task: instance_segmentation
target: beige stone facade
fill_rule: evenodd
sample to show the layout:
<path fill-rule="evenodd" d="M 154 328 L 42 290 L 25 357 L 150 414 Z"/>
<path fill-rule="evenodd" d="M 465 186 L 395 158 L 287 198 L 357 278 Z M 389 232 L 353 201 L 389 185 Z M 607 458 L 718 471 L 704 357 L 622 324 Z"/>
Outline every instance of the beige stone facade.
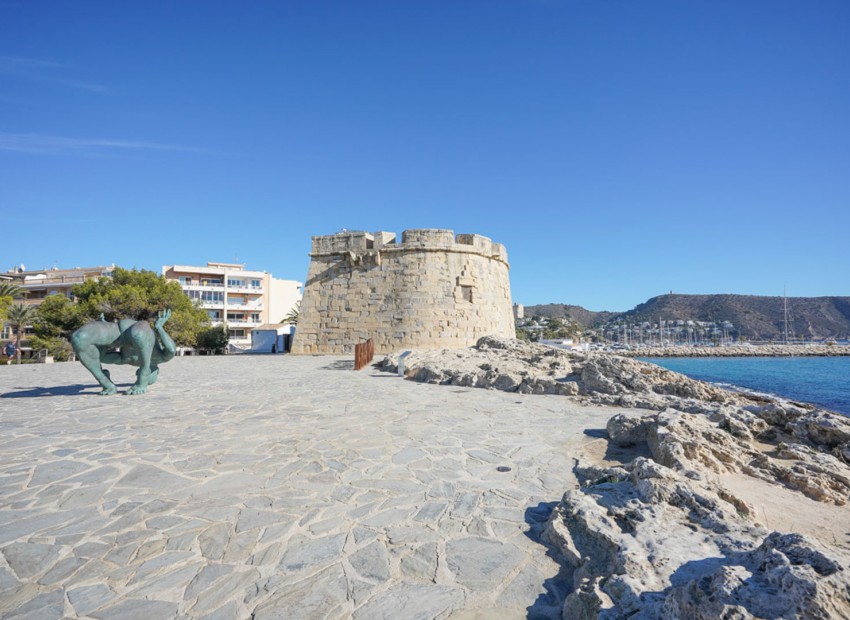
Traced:
<path fill-rule="evenodd" d="M 73 286 L 84 283 L 86 280 L 112 276 L 116 265 L 112 264 L 108 266 L 78 267 L 63 269 L 55 267 L 39 270 L 26 270 L 23 265 L 15 268 L 4 274 L 2 279 L 22 288 L 24 292 L 15 299 L 14 303 L 27 305 L 38 306 L 48 297 L 58 295 L 73 299 L 71 291 Z M 0 323 L 0 341 L 13 340 L 13 335 L 11 328 L 7 325 Z M 29 351 L 28 337 L 32 334 L 32 326 L 26 326 L 24 343 L 21 348 L 25 352 Z"/>
<path fill-rule="evenodd" d="M 435 229 L 404 230 L 399 244 L 394 233 L 346 232 L 334 235 L 313 237 L 311 260 L 292 352 L 304 354 L 352 353 L 355 344 L 372 338 L 376 353 L 382 354 L 407 349 L 461 348 L 471 346 L 483 335 L 515 336 L 509 278 L 509 266 L 505 246 L 478 235 L 454 234 L 451 230 Z"/>

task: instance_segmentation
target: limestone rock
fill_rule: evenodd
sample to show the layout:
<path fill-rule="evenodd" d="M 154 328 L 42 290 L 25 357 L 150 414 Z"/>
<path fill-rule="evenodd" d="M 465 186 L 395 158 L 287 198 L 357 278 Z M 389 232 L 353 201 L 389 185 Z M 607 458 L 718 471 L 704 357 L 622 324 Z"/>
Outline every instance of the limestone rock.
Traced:
<path fill-rule="evenodd" d="M 424 351 L 409 352 L 403 359 L 405 376 L 413 381 L 471 387 L 479 387 L 519 393 L 573 395 L 578 394 L 580 389 L 573 375 L 570 355 L 563 351 L 540 345 L 509 339 L 488 336 L 480 339 L 476 347 L 458 350 Z M 401 355 L 393 354 L 386 357 L 382 365 L 386 371 L 397 372 Z"/>
<path fill-rule="evenodd" d="M 693 478 L 701 478 L 708 475 L 728 473 L 741 473 L 796 489 L 814 500 L 844 504 L 850 497 L 850 466 L 832 453 L 809 445 L 792 442 L 793 438 L 758 418 L 753 420 L 750 411 L 722 407 L 710 415 L 686 413 L 669 407 L 656 415 L 630 419 L 620 415 L 609 420 L 608 431 L 611 441 L 617 444 L 635 444 L 645 440 L 655 461 Z M 773 454 L 760 449 L 754 439 L 765 440 L 782 436 L 790 443 L 779 441 Z"/>
<path fill-rule="evenodd" d="M 705 406 L 678 404 L 696 411 L 692 414 L 671 407 L 643 418 L 613 417 L 606 425 L 611 442 L 620 445 L 646 442 L 653 459 L 639 457 L 619 467 L 599 467 L 580 461 L 574 471 L 583 484 L 580 490 L 567 492 L 547 522 L 544 537 L 573 568 L 572 590 L 564 603 L 563 619 L 616 618 L 763 618 L 794 617 L 817 618 L 850 617 L 850 553 L 822 545 L 797 534 L 768 533 L 748 523 L 753 511 L 747 502 L 719 486 L 715 474 L 730 472 L 742 473 L 789 486 L 816 500 L 844 503 L 850 494 L 850 469 L 828 450 L 842 445 L 845 422 L 831 414 L 783 404 L 743 408 L 729 404 Z M 754 439 L 776 441 L 775 451 L 765 452 Z"/>
<path fill-rule="evenodd" d="M 666 617 L 709 620 L 727 616 L 733 610 L 743 617 L 756 617 L 775 618 L 782 617 L 829 618 L 848 617 L 850 610 L 849 582 L 839 561 L 830 556 L 836 553 L 824 549 L 821 545 L 798 534 L 782 534 L 775 532 L 767 537 L 757 549 L 737 556 L 732 565 L 722 565 L 701 578 L 670 589 L 661 605 L 662 615 Z"/>
<path fill-rule="evenodd" d="M 746 523 L 734 502 L 713 485 L 693 480 L 651 460 L 641 458 L 618 468 L 577 467 L 577 474 L 584 483 L 580 491 L 568 491 L 550 516 L 543 538 L 558 549 L 573 571 L 572 591 L 564 602 L 563 619 L 630 618 L 647 620 L 651 618 L 784 617 L 832 618 L 850 615 L 850 576 L 846 570 L 850 555 L 838 549 L 827 548 L 798 534 L 767 533 Z"/>
<path fill-rule="evenodd" d="M 651 364 L 603 353 L 579 353 L 528 342 L 486 335 L 479 339 L 475 347 L 434 351 L 412 351 L 404 353 L 403 364 L 405 377 L 420 382 L 448 384 L 460 386 L 480 387 L 533 394 L 588 395 L 608 404 L 611 396 L 638 395 L 647 399 L 646 406 L 653 409 L 664 409 L 668 401 L 663 397 L 690 398 L 724 403 L 733 398 L 728 392 Z M 402 354 L 395 353 L 387 356 L 382 363 L 384 370 L 397 373 Z"/>
<path fill-rule="evenodd" d="M 618 414 L 607 421 L 606 429 L 608 434 L 609 440 L 618 445 L 625 446 L 638 444 L 647 441 L 649 428 L 652 418 L 635 418 L 626 416 L 622 414 Z"/>

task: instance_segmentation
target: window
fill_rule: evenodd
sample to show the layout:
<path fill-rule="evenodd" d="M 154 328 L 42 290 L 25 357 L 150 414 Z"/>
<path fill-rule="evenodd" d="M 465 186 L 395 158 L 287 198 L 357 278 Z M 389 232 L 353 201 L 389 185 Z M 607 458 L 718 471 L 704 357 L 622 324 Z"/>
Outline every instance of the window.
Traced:
<path fill-rule="evenodd" d="M 234 279 L 228 278 L 228 279 L 227 283 L 229 287 L 244 287 L 245 285 L 244 281 L 240 279 Z"/>
<path fill-rule="evenodd" d="M 219 279 L 202 279 L 201 281 L 201 285 L 206 286 L 222 286 L 222 279 L 218 278 Z"/>
<path fill-rule="evenodd" d="M 251 317 L 252 322 L 257 323 L 261 322 L 260 321 L 260 314 L 258 313 L 253 313 L 252 312 Z"/>
<path fill-rule="evenodd" d="M 186 276 L 180 276 L 179 275 L 178 280 L 181 285 L 181 286 L 185 286 L 192 285 L 193 281 L 192 277 Z"/>
<path fill-rule="evenodd" d="M 261 288 L 261 280 L 257 279 L 253 279 L 252 281 L 251 279 L 251 286 L 255 288 Z"/>
<path fill-rule="evenodd" d="M 192 300 L 207 304 L 223 304 L 224 294 L 220 291 L 197 291 L 192 290 L 186 291 L 186 295 Z"/>
<path fill-rule="evenodd" d="M 229 338 L 237 339 L 241 339 L 245 337 L 245 329 L 229 329 L 228 332 Z"/>
<path fill-rule="evenodd" d="M 474 303 L 474 289 L 476 282 L 475 276 L 471 274 L 469 266 L 465 266 L 457 280 L 457 287 L 455 290 L 455 299 L 459 302 Z"/>
<path fill-rule="evenodd" d="M 214 320 L 220 320 L 221 318 L 221 311 L 215 310 L 208 310 L 207 312 L 209 317 Z"/>

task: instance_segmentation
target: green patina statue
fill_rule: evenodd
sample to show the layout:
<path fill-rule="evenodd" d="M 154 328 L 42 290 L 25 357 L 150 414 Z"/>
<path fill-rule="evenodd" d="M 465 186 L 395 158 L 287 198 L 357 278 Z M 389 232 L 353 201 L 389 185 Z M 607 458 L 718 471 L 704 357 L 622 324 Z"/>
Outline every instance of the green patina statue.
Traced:
<path fill-rule="evenodd" d="M 100 320 L 89 322 L 74 332 L 71 338 L 72 347 L 83 366 L 90 371 L 103 388 L 100 395 L 109 395 L 117 392 L 117 388 L 111 380 L 109 371 L 103 368 L 101 364 L 126 364 L 140 367 L 136 374 L 137 380 L 127 393 L 131 395 L 144 393 L 149 385 L 153 385 L 158 377 L 159 365 L 172 359 L 176 352 L 176 346 L 163 327 L 171 315 L 170 309 L 159 312 L 153 329 L 147 321 L 138 321 L 130 319 L 121 319 L 117 323 L 104 321 L 102 314 Z"/>

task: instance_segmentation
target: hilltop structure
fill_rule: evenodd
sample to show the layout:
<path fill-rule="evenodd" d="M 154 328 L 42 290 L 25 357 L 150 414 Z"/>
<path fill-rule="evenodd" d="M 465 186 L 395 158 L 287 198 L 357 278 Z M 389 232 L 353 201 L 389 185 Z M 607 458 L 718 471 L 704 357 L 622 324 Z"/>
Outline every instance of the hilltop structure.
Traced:
<path fill-rule="evenodd" d="M 397 243 L 395 233 L 344 232 L 333 235 L 313 237 L 310 265 L 292 349 L 292 353 L 315 354 L 352 353 L 355 344 L 372 338 L 376 353 L 383 354 L 406 349 L 468 348 L 484 335 L 515 336 L 509 278 L 509 266 L 505 246 L 480 235 L 458 234 L 442 229 L 413 229 L 402 232 L 401 243 Z"/>

